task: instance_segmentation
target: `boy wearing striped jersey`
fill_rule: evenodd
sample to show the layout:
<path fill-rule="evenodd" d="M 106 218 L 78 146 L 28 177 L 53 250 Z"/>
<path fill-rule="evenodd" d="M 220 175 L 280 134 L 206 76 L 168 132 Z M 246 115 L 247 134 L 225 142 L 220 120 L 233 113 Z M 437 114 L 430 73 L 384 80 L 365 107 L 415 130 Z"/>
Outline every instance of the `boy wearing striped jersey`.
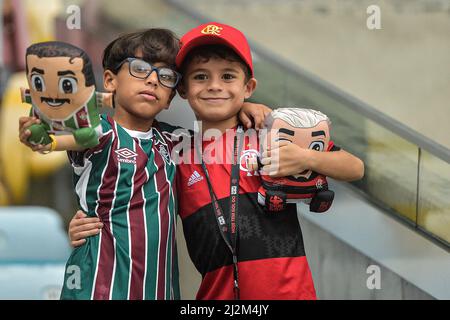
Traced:
<path fill-rule="evenodd" d="M 168 106 L 176 93 L 174 89 L 181 77 L 175 70 L 174 60 L 179 48 L 179 41 L 171 31 L 164 29 L 150 29 L 145 31 L 123 35 L 110 43 L 104 51 L 103 62 L 104 73 L 103 77 L 105 90 L 114 94 L 115 116 L 101 116 L 102 135 L 97 146 L 87 149 L 79 148 L 72 135 L 56 136 L 53 144 L 35 147 L 35 151 L 67 150 L 74 172 L 74 184 L 80 207 L 90 217 L 96 217 L 101 221 L 96 227 L 104 226 L 97 235 L 87 238 L 86 243 L 73 251 L 67 263 L 61 299 L 179 299 L 178 269 L 175 236 L 176 215 L 173 188 L 175 165 L 168 155 L 172 147 L 172 142 L 166 138 L 160 124 L 154 119 L 157 114 Z M 21 133 L 21 142 L 25 141 L 28 133 L 24 129 Z M 28 128 L 27 124 L 22 119 L 21 128 Z"/>

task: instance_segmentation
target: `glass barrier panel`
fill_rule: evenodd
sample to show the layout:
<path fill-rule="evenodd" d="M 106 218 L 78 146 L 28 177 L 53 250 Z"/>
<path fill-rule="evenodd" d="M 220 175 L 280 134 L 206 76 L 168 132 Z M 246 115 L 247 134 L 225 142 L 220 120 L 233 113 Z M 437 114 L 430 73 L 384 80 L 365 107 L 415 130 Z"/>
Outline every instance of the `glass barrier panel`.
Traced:
<path fill-rule="evenodd" d="M 418 156 L 418 149 L 416 145 L 411 143 L 368 119 L 366 129 L 368 144 L 365 163 L 366 169 L 365 180 L 366 178 L 366 191 L 377 200 L 393 209 L 398 213 L 416 225 L 417 182 Z"/>
<path fill-rule="evenodd" d="M 425 231 L 433 234 L 440 239 L 445 241 L 448 246 L 450 243 L 450 164 L 442 160 L 423 150 L 422 149 L 420 164 L 419 195 L 418 218 L 418 227 Z"/>
<path fill-rule="evenodd" d="M 276 108 L 285 104 L 285 90 L 283 77 L 286 73 L 275 65 L 261 58 L 257 55 L 253 53 L 254 61 L 254 66 L 255 77 L 258 81 L 257 87 L 251 99 L 251 101 L 263 103 L 272 108 Z"/>

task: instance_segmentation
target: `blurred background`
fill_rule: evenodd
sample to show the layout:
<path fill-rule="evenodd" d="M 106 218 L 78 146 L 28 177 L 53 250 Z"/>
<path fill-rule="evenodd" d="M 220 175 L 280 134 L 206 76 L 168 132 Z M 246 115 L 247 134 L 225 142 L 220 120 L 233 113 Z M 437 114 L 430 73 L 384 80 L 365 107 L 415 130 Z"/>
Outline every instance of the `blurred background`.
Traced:
<path fill-rule="evenodd" d="M 170 28 L 179 36 L 200 23 L 214 21 L 230 24 L 244 32 L 250 41 L 258 87 L 252 100 L 272 107 L 285 106 L 311 107 L 326 113 L 333 122 L 332 136 L 336 143 L 364 160 L 367 170 L 363 180 L 352 184 L 331 182 L 337 197 L 328 215 L 316 216 L 299 205 L 298 215 L 303 231 L 306 249 L 319 299 L 450 299 L 450 108 L 450 0 L 394 0 L 386 1 L 344 0 L 226 0 L 127 0 L 89 0 L 1 0 L 0 33 L 0 299 L 58 299 L 66 259 L 70 253 L 66 233 L 68 223 L 77 209 L 72 183 L 71 170 L 65 153 L 35 154 L 19 143 L 18 136 L 18 117 L 28 114 L 29 106 L 21 103 L 19 89 L 27 86 L 24 71 L 25 50 L 31 43 L 56 39 L 72 43 L 86 50 L 93 61 L 99 90 L 103 89 L 101 61 L 103 48 L 121 33 L 152 27 Z M 187 254 L 179 221 L 178 238 L 182 299 L 193 299 L 200 279 Z M 159 116 L 160 120 L 192 129 L 194 117 L 187 104 L 177 97 L 169 109 Z M 374 289 L 369 283 L 371 266 L 379 267 L 382 285 Z"/>

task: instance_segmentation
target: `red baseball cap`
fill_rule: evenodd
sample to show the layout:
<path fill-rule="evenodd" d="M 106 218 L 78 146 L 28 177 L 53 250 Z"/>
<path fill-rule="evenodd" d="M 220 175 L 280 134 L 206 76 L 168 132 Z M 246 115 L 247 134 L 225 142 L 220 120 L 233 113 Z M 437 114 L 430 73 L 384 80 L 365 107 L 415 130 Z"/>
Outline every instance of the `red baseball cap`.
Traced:
<path fill-rule="evenodd" d="M 180 39 L 181 47 L 176 57 L 176 66 L 179 68 L 182 64 L 187 54 L 193 49 L 201 45 L 216 44 L 221 44 L 229 47 L 236 52 L 250 68 L 251 74 L 253 77 L 253 66 L 251 52 L 249 45 L 246 38 L 242 32 L 237 29 L 227 25 L 215 22 L 210 22 L 200 25 L 189 31 Z"/>

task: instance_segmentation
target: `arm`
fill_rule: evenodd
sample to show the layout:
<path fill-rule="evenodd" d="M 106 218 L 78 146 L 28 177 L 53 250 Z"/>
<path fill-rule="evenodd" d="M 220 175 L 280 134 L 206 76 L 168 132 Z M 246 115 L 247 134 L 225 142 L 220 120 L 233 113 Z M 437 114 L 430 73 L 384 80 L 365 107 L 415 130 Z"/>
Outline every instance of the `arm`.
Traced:
<path fill-rule="evenodd" d="M 362 179 L 364 175 L 364 163 L 357 157 L 343 150 L 327 152 L 321 152 L 310 150 L 312 154 L 310 158 L 310 168 L 312 170 L 337 180 L 346 181 L 353 181 Z"/>
<path fill-rule="evenodd" d="M 252 128 L 252 124 L 254 123 L 254 128 L 258 129 L 263 128 L 265 116 L 273 110 L 262 104 L 257 104 L 248 102 L 244 102 L 241 109 L 239 113 L 239 119 L 244 125 L 247 129 Z"/>
<path fill-rule="evenodd" d="M 52 151 L 64 151 L 68 150 L 75 151 L 81 151 L 85 150 L 85 148 L 80 146 L 77 144 L 73 135 L 70 134 L 68 135 L 55 136 L 52 138 L 56 140 L 56 146 L 54 150 Z M 50 145 L 52 144 L 45 146 L 46 147 L 52 146 Z M 47 150 L 50 151 L 50 149 Z"/>
<path fill-rule="evenodd" d="M 326 152 L 321 152 L 309 149 L 305 149 L 291 143 L 280 142 L 279 147 L 275 147 L 269 151 L 263 152 L 261 162 L 263 166 L 262 170 L 274 177 L 279 177 L 297 174 L 305 170 L 312 170 L 319 173 L 334 179 L 344 181 L 352 181 L 361 179 L 364 174 L 364 163 L 357 157 L 343 150 Z"/>

